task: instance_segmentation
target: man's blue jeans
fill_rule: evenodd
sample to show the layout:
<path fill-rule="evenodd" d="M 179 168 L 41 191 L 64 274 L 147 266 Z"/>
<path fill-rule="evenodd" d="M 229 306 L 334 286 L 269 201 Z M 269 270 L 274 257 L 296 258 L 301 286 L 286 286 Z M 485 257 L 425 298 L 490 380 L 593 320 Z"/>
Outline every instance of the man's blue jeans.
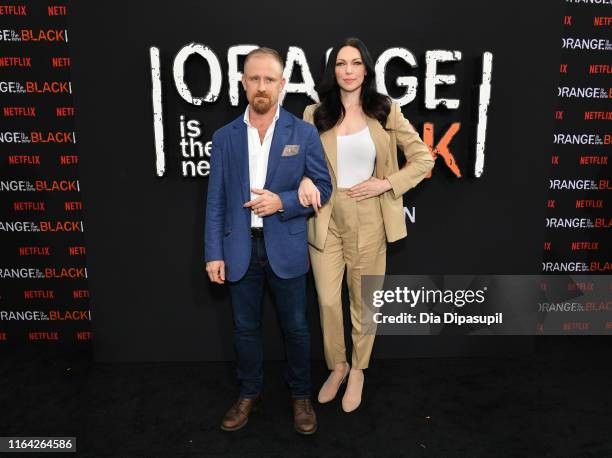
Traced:
<path fill-rule="evenodd" d="M 266 279 L 273 295 L 279 321 L 284 338 L 287 361 L 285 371 L 285 380 L 289 386 L 292 398 L 297 399 L 309 398 L 311 394 L 310 369 L 310 336 L 306 316 L 306 274 L 293 279 L 282 279 L 273 272 L 268 261 L 263 237 L 252 239 L 252 251 L 249 269 L 243 278 L 236 282 L 229 282 L 234 321 L 234 340 L 237 357 L 237 376 L 240 388 L 240 397 L 253 398 L 262 392 L 263 378 L 263 352 L 261 322 L 264 282 Z"/>

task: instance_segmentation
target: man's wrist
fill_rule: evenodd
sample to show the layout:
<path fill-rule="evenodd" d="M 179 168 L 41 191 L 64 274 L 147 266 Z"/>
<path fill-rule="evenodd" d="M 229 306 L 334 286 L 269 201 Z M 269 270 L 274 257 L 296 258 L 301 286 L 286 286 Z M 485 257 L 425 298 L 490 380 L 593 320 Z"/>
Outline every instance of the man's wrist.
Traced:
<path fill-rule="evenodd" d="M 278 194 L 275 194 L 278 200 L 280 208 L 276 211 L 281 213 L 284 212 L 284 209 L 282 200 Z"/>

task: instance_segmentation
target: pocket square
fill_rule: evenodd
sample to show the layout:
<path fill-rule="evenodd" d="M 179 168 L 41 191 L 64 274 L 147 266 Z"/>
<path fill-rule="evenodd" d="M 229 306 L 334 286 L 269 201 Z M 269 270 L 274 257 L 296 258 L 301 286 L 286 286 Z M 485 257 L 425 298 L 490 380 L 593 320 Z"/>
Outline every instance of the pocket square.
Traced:
<path fill-rule="evenodd" d="M 281 156 L 285 157 L 288 156 L 293 156 L 298 154 L 299 153 L 300 145 L 285 145 L 283 150 Z"/>

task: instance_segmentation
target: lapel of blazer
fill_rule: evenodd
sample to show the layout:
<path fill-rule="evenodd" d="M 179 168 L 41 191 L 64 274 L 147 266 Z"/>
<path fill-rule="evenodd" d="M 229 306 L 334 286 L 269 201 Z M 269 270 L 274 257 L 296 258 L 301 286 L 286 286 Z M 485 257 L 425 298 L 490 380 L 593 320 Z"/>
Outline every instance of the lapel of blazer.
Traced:
<path fill-rule="evenodd" d="M 375 176 L 381 179 L 384 177 L 386 168 L 387 168 L 390 157 L 390 136 L 382 127 L 380 123 L 376 119 L 366 116 L 366 119 L 370 134 L 376 149 L 376 159 Z"/>
<path fill-rule="evenodd" d="M 233 154 L 239 172 L 240 186 L 243 202 L 246 202 L 250 200 L 250 186 L 249 165 L 248 150 L 247 127 L 241 115 L 241 117 L 235 121 L 233 126 L 236 131 L 237 135 L 232 137 L 233 148 Z"/>
<path fill-rule="evenodd" d="M 335 179 L 334 181 L 337 182 L 337 128 L 334 126 L 333 128 L 323 132 L 320 136 L 321 141 L 324 148 L 324 151 L 327 157 L 327 160 L 330 165 Z"/>
<path fill-rule="evenodd" d="M 287 143 L 291 130 L 292 120 L 288 113 L 281 107 L 279 107 L 280 113 L 275 126 L 269 153 L 264 189 L 269 189 L 270 184 L 278 167 L 283 148 Z"/>

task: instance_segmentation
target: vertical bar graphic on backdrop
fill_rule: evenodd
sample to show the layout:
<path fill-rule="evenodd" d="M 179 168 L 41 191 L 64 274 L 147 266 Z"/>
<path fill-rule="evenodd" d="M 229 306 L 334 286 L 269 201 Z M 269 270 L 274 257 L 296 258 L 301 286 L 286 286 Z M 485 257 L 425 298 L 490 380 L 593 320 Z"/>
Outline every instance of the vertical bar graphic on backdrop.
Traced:
<path fill-rule="evenodd" d="M 164 143 L 163 120 L 163 112 L 161 88 L 161 69 L 159 48 L 151 46 L 150 51 L 152 90 L 153 119 L 154 125 L 155 154 L 156 160 L 156 170 L 157 176 L 162 177 L 165 173 L 165 160 Z"/>

